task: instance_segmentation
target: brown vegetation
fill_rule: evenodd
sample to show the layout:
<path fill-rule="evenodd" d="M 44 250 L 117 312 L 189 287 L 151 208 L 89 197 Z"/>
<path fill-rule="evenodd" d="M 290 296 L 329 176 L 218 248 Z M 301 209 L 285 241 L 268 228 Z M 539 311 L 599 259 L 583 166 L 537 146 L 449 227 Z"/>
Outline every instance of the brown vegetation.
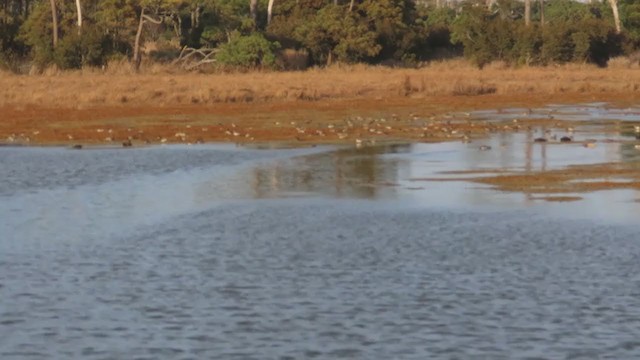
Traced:
<path fill-rule="evenodd" d="M 356 138 L 387 140 L 407 139 L 433 141 L 459 138 L 463 133 L 481 135 L 486 129 L 467 124 L 449 124 L 443 128 L 437 121 L 445 121 L 444 113 L 452 111 L 519 106 L 537 106 L 552 102 L 609 101 L 622 104 L 635 102 L 640 95 L 640 71 L 622 65 L 603 69 L 588 65 L 572 65 L 538 68 L 512 68 L 496 65 L 479 70 L 462 60 L 431 64 L 419 69 L 400 69 L 364 66 L 340 66 L 296 72 L 262 72 L 215 74 L 196 74 L 158 67 L 147 67 L 144 73 L 135 73 L 125 64 L 75 72 L 50 71 L 43 75 L 20 76 L 0 72 L 0 139 L 17 138 L 33 143 L 112 142 L 131 137 L 144 142 L 248 141 L 279 140 L 318 142 L 352 141 Z M 98 130 L 113 131 L 108 136 Z M 424 120 L 432 121 L 428 129 Z M 372 125 L 371 119 L 382 120 Z M 349 118 L 351 126 L 344 125 Z"/>
<path fill-rule="evenodd" d="M 422 179 L 412 179 L 417 182 L 424 181 L 469 181 L 492 186 L 497 190 L 530 194 L 547 194 L 541 198 L 548 201 L 568 201 L 579 200 L 579 197 L 566 195 L 549 196 L 548 194 L 564 194 L 581 193 L 604 190 L 623 189 L 640 189 L 640 169 L 633 163 L 605 163 L 592 165 L 575 165 L 561 169 L 541 171 L 508 172 L 501 169 L 448 172 L 449 175 L 461 175 L 461 177 Z M 479 175 L 473 178 L 466 175 Z"/>
<path fill-rule="evenodd" d="M 583 199 L 582 197 L 576 196 L 544 196 L 542 197 L 536 197 L 531 199 L 534 200 L 542 200 L 550 202 L 568 202 L 579 201 Z"/>
<path fill-rule="evenodd" d="M 603 69 L 590 65 L 566 65 L 554 67 L 517 68 L 491 67 L 479 70 L 463 61 L 449 61 L 429 65 L 419 69 L 397 69 L 361 65 L 353 66 L 339 66 L 295 72 L 260 72 L 217 74 L 203 74 L 185 73 L 158 65 L 149 67 L 144 73 L 137 74 L 124 63 L 117 63 L 106 68 L 64 72 L 49 71 L 43 76 L 23 76 L 0 72 L 0 106 L 37 105 L 47 107 L 77 107 L 134 105 L 170 106 L 190 104 L 207 104 L 249 102 L 359 98 L 383 98 L 402 96 L 484 95 L 494 93 L 502 95 L 535 94 L 591 93 L 595 96 L 601 93 L 618 92 L 640 93 L 640 72 L 622 65 Z"/>

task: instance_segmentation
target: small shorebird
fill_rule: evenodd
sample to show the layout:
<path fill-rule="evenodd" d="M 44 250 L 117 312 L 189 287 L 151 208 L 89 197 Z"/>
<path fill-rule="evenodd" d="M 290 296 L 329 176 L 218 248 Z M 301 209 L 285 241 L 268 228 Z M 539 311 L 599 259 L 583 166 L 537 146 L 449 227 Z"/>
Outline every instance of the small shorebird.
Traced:
<path fill-rule="evenodd" d="M 534 142 L 540 142 L 538 143 L 544 142 L 548 142 L 551 132 L 551 130 L 547 129 L 542 132 L 542 136 L 534 139 Z"/>

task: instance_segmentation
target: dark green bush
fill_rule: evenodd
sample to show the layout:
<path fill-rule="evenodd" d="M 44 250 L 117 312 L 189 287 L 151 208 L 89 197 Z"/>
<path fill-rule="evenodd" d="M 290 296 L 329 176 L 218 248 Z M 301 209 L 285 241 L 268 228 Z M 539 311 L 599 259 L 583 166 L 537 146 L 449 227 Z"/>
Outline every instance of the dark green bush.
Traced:
<path fill-rule="evenodd" d="M 142 31 L 142 41 L 170 44 L 150 55 L 152 60 L 170 62 L 179 54 L 182 46 L 220 48 L 219 64 L 237 67 L 275 67 L 275 41 L 285 48 L 308 53 L 310 64 L 326 64 L 334 61 L 351 63 L 360 62 L 406 65 L 417 64 L 421 61 L 463 55 L 480 67 L 496 59 L 514 65 L 531 65 L 570 62 L 591 62 L 604 66 L 609 57 L 631 52 L 640 46 L 640 2 L 636 0 L 618 0 L 623 31 L 620 35 L 613 30 L 612 10 L 607 2 L 590 2 L 570 0 L 545 1 L 544 6 L 545 24 L 541 23 L 540 3 L 533 0 L 530 26 L 525 26 L 523 1 L 519 0 L 500 0 L 488 10 L 484 0 L 467 0 L 437 8 L 430 2 L 407 0 L 276 0 L 272 21 L 267 25 L 267 0 L 259 0 L 255 19 L 250 15 L 248 0 L 173 1 L 83 0 L 83 35 L 78 35 L 76 10 L 74 1 L 58 1 L 59 42 L 55 50 L 53 45 L 51 9 L 49 1 L 7 1 L 0 16 L 0 48 L 4 64 L 21 62 L 42 67 L 55 64 L 62 68 L 76 68 L 87 65 L 102 65 L 106 59 L 117 55 L 130 58 L 142 8 L 162 24 L 147 22 Z"/>
<path fill-rule="evenodd" d="M 585 4 L 563 1 L 559 1 L 549 6 L 550 12 L 548 21 L 543 26 L 536 22 L 526 27 L 524 22 L 511 16 L 504 16 L 501 12 L 490 12 L 483 7 L 466 7 L 464 13 L 453 22 L 452 40 L 463 45 L 465 57 L 480 67 L 492 61 L 499 60 L 515 65 L 527 64 L 531 65 L 570 62 L 590 62 L 605 66 L 608 58 L 621 52 L 623 37 L 616 35 L 611 23 L 606 19 L 599 17 L 597 12 L 591 12 Z"/>
<path fill-rule="evenodd" d="M 95 32 L 83 32 L 81 35 L 76 32 L 69 33 L 59 41 L 58 45 L 53 52 L 53 59 L 55 64 L 62 69 L 76 69 L 85 66 L 99 66 L 104 64 L 106 60 L 107 39 L 102 35 Z"/>
<path fill-rule="evenodd" d="M 220 48 L 220 52 L 216 56 L 216 61 L 220 64 L 226 66 L 244 68 L 274 68 L 276 64 L 276 58 L 275 51 L 279 49 L 280 45 L 276 42 L 271 42 L 259 33 L 255 33 L 248 36 L 240 36 L 236 37 Z"/>
<path fill-rule="evenodd" d="M 330 63 L 335 60 L 342 62 L 355 62 L 376 56 L 381 51 L 381 46 L 376 43 L 376 33 L 369 30 L 368 25 L 357 12 L 346 12 L 345 6 L 328 5 L 317 12 L 315 16 L 295 30 L 294 34 L 296 39 L 309 50 L 312 58 L 317 63 Z"/>

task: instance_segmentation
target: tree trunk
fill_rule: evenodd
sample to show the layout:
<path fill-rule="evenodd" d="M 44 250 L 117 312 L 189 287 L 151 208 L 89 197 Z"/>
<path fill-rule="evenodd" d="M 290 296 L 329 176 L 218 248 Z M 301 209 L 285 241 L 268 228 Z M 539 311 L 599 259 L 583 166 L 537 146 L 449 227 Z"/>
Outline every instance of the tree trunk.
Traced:
<path fill-rule="evenodd" d="M 81 33 L 82 25 L 82 13 L 81 0 L 76 0 L 77 16 L 77 21 L 78 31 L 79 35 Z"/>
<path fill-rule="evenodd" d="M 539 2 L 540 8 L 540 20 L 541 26 L 544 26 L 545 21 L 544 12 L 544 0 L 540 0 Z"/>
<path fill-rule="evenodd" d="M 52 15 L 52 23 L 53 41 L 53 45 L 54 49 L 57 45 L 58 41 L 58 24 L 57 9 L 55 0 L 50 0 L 51 9 Z"/>
<path fill-rule="evenodd" d="M 141 39 L 144 26 L 144 23 L 148 21 L 158 25 L 163 23 L 164 19 L 162 16 L 160 19 L 155 19 L 145 14 L 145 10 L 144 6 L 141 10 L 138 28 L 135 38 L 133 60 L 135 69 L 138 70 L 141 62 L 141 56 L 140 52 L 141 44 Z"/>
<path fill-rule="evenodd" d="M 257 26 L 257 9 L 258 1 L 256 0 L 250 0 L 250 14 L 251 18 L 254 20 L 254 26 Z"/>
<path fill-rule="evenodd" d="M 271 23 L 272 17 L 272 13 L 274 2 L 276 0 L 269 0 L 268 3 L 267 25 L 269 25 Z"/>
<path fill-rule="evenodd" d="M 618 1 L 616 0 L 609 0 L 609 3 L 612 9 L 616 31 L 618 34 L 622 31 L 620 18 L 618 8 Z"/>
<path fill-rule="evenodd" d="M 141 62 L 140 51 L 140 42 L 143 29 L 144 21 L 144 8 L 141 9 L 141 10 L 137 32 L 135 38 L 133 59 L 134 67 L 137 71 L 138 70 Z"/>
<path fill-rule="evenodd" d="M 200 19 L 202 10 L 201 6 L 197 6 L 195 10 L 195 24 L 194 28 L 196 29 L 200 27 Z"/>
<path fill-rule="evenodd" d="M 531 25 L 531 0 L 525 0 L 525 15 L 524 13 L 525 19 L 525 24 L 527 27 Z"/>
<path fill-rule="evenodd" d="M 354 5 L 355 0 L 352 0 L 350 1 L 349 12 L 352 12 Z"/>
<path fill-rule="evenodd" d="M 24 0 L 20 2 L 20 6 L 21 4 L 19 12 L 23 14 L 25 19 L 28 18 L 30 5 L 28 0 Z M 5 15 L 7 14 L 5 11 Z"/>

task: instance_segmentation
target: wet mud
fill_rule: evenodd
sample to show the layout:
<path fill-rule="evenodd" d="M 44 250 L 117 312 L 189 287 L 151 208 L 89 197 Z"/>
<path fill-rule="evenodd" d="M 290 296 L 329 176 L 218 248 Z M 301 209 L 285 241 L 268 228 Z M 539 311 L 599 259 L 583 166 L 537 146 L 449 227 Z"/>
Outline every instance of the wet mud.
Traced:
<path fill-rule="evenodd" d="M 230 142 L 243 144 L 275 141 L 291 143 L 295 145 L 312 144 L 346 144 L 399 141 L 439 142 L 481 137 L 493 132 L 520 131 L 523 127 L 537 125 L 554 126 L 559 120 L 548 117 L 532 116 L 525 111 L 533 107 L 540 107 L 550 103 L 576 103 L 597 101 L 610 101 L 608 106 L 623 108 L 635 102 L 633 94 L 625 93 L 587 94 L 569 94 L 538 94 L 463 96 L 430 96 L 419 98 L 395 97 L 376 99 L 332 99 L 316 101 L 279 101 L 256 103 L 226 103 L 211 105 L 167 106 L 137 106 L 133 104 L 122 106 L 55 108 L 32 105 L 8 105 L 0 108 L 0 143 L 39 145 L 99 144 L 117 146 L 130 141 L 133 146 L 168 143 L 183 143 Z M 521 113 L 488 125 L 464 115 L 470 112 L 485 109 L 515 109 L 524 109 Z M 523 122 L 519 124 L 511 123 L 515 119 Z"/>

